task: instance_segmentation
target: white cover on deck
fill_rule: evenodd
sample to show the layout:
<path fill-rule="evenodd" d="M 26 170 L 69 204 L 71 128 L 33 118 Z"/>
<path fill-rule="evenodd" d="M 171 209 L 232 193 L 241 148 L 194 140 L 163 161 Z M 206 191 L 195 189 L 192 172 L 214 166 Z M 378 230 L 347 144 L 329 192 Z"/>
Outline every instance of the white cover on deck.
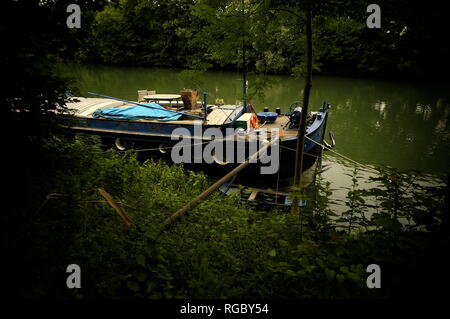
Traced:
<path fill-rule="evenodd" d="M 126 103 L 109 99 L 101 98 L 90 98 L 79 97 L 75 98 L 80 102 L 68 103 L 65 106 L 74 111 L 76 116 L 80 116 L 91 117 L 92 113 L 100 109 L 125 105 Z"/>

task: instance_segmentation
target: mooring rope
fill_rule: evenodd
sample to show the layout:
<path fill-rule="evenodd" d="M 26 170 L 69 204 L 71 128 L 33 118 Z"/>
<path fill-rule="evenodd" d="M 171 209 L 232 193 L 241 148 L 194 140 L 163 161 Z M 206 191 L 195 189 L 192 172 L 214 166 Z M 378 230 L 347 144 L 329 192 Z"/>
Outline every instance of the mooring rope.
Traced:
<path fill-rule="evenodd" d="M 316 141 L 305 135 L 305 139 L 306 138 L 324 149 L 325 149 L 345 159 L 356 164 L 374 172 L 378 172 L 377 170 L 367 165 L 358 162 L 346 156 L 339 153 Z M 318 159 L 322 156 L 320 156 L 314 155 L 307 152 L 304 152 L 304 154 L 314 157 Z M 280 145 L 281 148 L 287 149 L 291 151 L 296 152 L 296 149 L 295 149 Z"/>
<path fill-rule="evenodd" d="M 160 147 L 156 148 L 140 149 L 132 149 L 132 150 L 137 152 L 152 151 L 160 151 L 166 149 L 171 149 L 177 146 L 175 145 L 174 146 Z M 205 142 L 192 144 L 191 146 L 201 145 L 204 144 L 209 143 L 212 141 L 207 141 Z M 129 150 L 127 150 L 116 150 L 119 152 L 125 152 Z M 186 145 L 181 145 L 183 146 L 178 146 L 179 147 L 183 147 Z"/>
<path fill-rule="evenodd" d="M 305 139 L 306 138 L 314 143 L 331 152 L 349 161 L 354 163 L 367 169 L 378 173 L 379 172 L 375 169 L 369 166 L 358 162 L 350 158 L 335 151 L 316 141 L 305 135 Z"/>
<path fill-rule="evenodd" d="M 302 153 L 305 154 L 309 156 L 314 157 L 317 159 L 321 157 L 322 156 L 312 154 L 307 152 Z M 282 148 L 287 149 L 291 151 L 296 152 L 296 150 L 292 148 L 287 147 L 282 145 L 279 146 Z"/>

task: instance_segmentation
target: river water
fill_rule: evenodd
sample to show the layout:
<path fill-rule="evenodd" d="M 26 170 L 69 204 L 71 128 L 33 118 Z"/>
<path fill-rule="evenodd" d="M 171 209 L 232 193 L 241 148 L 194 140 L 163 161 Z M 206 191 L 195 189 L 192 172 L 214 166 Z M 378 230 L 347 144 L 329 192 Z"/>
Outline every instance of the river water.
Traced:
<path fill-rule="evenodd" d="M 336 141 L 335 151 L 359 163 L 369 166 L 387 165 L 402 170 L 415 170 L 434 175 L 450 173 L 450 83 L 418 82 L 377 80 L 328 76 L 314 76 L 310 102 L 310 111 L 316 111 L 325 99 L 332 106 L 326 131 L 333 131 Z M 208 92 L 208 103 L 212 103 L 218 98 L 223 99 L 228 104 L 240 103 L 242 88 L 241 76 L 236 72 L 209 71 L 198 77 L 180 76 L 181 70 L 147 68 L 77 65 L 62 65 L 58 68 L 62 74 L 72 77 L 75 81 L 75 85 L 85 97 L 89 91 L 125 99 L 136 100 L 138 89 L 156 90 L 157 93 L 176 93 L 185 88 L 194 88 L 202 92 Z M 257 111 L 262 111 L 265 106 L 272 112 L 277 106 L 285 113 L 293 101 L 301 100 L 303 81 L 289 76 L 267 76 L 268 86 L 255 93 L 260 81 L 250 75 L 248 83 L 250 94 L 249 100 Z M 336 198 L 345 199 L 346 187 L 350 187 L 354 163 L 331 152 L 327 152 L 324 157 L 324 165 L 330 164 L 330 168 L 322 174 L 324 179 L 330 182 Z M 362 187 L 368 183 L 369 172 L 362 171 Z"/>

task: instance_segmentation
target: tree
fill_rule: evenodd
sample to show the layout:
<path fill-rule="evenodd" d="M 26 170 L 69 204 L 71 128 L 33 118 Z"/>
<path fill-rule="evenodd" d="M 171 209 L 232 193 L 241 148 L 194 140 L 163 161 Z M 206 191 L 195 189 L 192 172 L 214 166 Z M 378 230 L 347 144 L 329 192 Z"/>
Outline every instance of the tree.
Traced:
<path fill-rule="evenodd" d="M 303 165 L 304 142 L 305 138 L 307 113 L 308 111 L 310 91 L 312 86 L 312 65 L 313 61 L 312 40 L 312 12 L 310 7 L 307 7 L 305 12 L 306 18 L 306 64 L 305 81 L 303 95 L 303 99 L 301 117 L 297 138 L 295 171 L 294 180 L 294 188 L 300 188 L 301 184 Z M 299 200 L 298 196 L 294 196 L 292 204 L 292 213 L 297 217 L 299 208 L 298 206 Z"/>
<path fill-rule="evenodd" d="M 27 232 L 31 217 L 36 210 L 37 204 L 46 194 L 42 194 L 42 183 L 49 177 L 45 173 L 52 170 L 43 170 L 42 141 L 59 130 L 55 118 L 55 110 L 63 108 L 67 100 L 66 92 L 69 87 L 69 81 L 57 75 L 54 68 L 60 54 L 64 54 L 71 45 L 75 30 L 70 30 L 65 23 L 68 15 L 66 8 L 70 1 L 47 1 L 31 0 L 29 1 L 7 1 L 3 3 L 0 19 L 0 36 L 3 42 L 3 47 L 0 54 L 0 65 L 4 79 L 0 93 L 0 103 L 4 132 L 4 146 L 6 161 L 6 192 L 4 196 L 7 200 L 2 217 L 2 242 L 8 276 L 5 289 L 12 295 L 26 283 L 30 257 L 24 253 L 33 247 L 33 237 Z"/>

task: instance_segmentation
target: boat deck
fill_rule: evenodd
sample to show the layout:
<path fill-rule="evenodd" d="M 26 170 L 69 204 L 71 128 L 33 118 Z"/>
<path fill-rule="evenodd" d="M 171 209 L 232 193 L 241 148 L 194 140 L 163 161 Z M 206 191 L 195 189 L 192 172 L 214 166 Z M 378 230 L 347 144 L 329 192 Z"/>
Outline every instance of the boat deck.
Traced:
<path fill-rule="evenodd" d="M 282 138 L 292 138 L 296 137 L 298 133 L 298 129 L 290 129 L 288 128 L 289 122 L 289 116 L 283 115 L 281 115 L 277 117 L 277 119 L 272 123 L 260 123 L 259 128 L 264 128 L 268 129 L 277 128 L 284 131 L 280 134 Z"/>
<path fill-rule="evenodd" d="M 189 117 L 184 115 L 180 119 L 172 121 L 164 121 L 164 124 L 189 125 L 205 124 L 209 126 L 222 126 L 232 123 L 242 109 L 242 106 L 234 105 L 224 105 L 220 106 L 214 105 L 208 105 L 209 111 L 206 124 L 202 119 Z M 73 103 L 68 103 L 67 106 L 73 113 L 75 117 L 86 119 L 93 119 L 93 113 L 100 109 L 109 108 L 125 108 L 135 105 L 135 104 L 103 98 L 91 98 L 77 97 Z M 280 134 L 281 140 L 296 138 L 298 133 L 297 129 L 288 129 L 290 118 L 286 115 L 280 115 L 273 123 L 259 123 L 259 128 L 268 129 L 277 128 L 281 130 Z M 131 120 L 125 119 L 103 119 L 106 121 L 110 121 L 136 123 L 161 123 L 161 121 L 144 119 Z M 202 107 L 197 109 L 183 110 L 183 112 L 203 117 L 203 112 Z M 164 105 L 162 100 L 161 104 Z"/>
<path fill-rule="evenodd" d="M 103 98 L 91 98 L 77 97 L 78 102 L 70 103 L 66 106 L 74 112 L 74 116 L 82 118 L 92 118 L 93 113 L 100 109 L 109 108 L 124 108 L 136 105 L 134 104 Z M 215 106 L 209 106 L 212 111 L 207 115 L 207 124 L 210 125 L 218 126 L 226 124 L 232 121 L 233 116 L 241 107 L 233 105 L 227 105 L 219 106 L 213 105 Z M 187 116 L 183 116 L 181 119 L 174 121 L 164 121 L 164 123 L 171 124 L 195 124 L 196 121 L 203 121 L 200 119 L 191 118 Z M 201 116 L 202 116 L 203 110 L 200 108 L 196 109 L 182 111 L 186 113 Z M 138 119 L 132 121 L 153 123 L 155 122 L 161 122 L 157 120 Z M 163 100 L 159 105 L 166 105 Z M 131 121 L 129 120 L 121 120 L 124 121 Z"/>

